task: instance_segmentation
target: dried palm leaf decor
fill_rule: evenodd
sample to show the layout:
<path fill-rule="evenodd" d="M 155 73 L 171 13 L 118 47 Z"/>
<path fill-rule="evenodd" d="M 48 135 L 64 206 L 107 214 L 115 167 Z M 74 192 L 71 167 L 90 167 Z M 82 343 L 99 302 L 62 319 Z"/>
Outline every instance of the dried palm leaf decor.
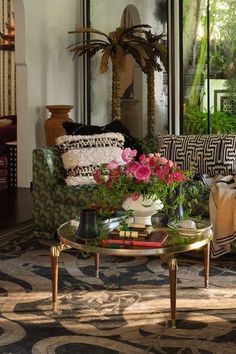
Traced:
<path fill-rule="evenodd" d="M 131 55 L 140 67 L 143 73 L 148 74 L 150 71 L 150 66 L 154 70 L 160 70 L 160 66 L 157 62 L 157 56 L 161 59 L 164 54 L 159 55 L 160 53 L 159 44 L 151 40 L 149 35 L 147 29 L 150 29 L 150 26 L 146 24 L 132 26 L 127 28 L 119 27 L 114 31 L 107 34 L 96 29 L 80 27 L 73 31 L 68 32 L 71 33 L 86 33 L 95 34 L 102 37 L 100 38 L 88 38 L 77 42 L 68 47 L 69 51 L 74 52 L 74 57 L 86 54 L 91 57 L 99 51 L 102 51 L 100 66 L 100 73 L 105 73 L 108 69 L 109 61 L 111 61 L 112 67 L 112 120 L 121 120 L 121 74 L 125 69 L 126 62 L 125 58 L 127 54 Z M 152 91 L 148 93 L 153 97 Z"/>

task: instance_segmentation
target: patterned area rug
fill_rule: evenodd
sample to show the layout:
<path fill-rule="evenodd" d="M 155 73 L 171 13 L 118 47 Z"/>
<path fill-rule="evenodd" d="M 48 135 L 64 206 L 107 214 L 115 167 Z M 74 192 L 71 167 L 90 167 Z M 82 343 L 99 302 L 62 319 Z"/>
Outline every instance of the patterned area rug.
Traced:
<path fill-rule="evenodd" d="M 0 353 L 9 354 L 43 354 L 47 353 L 64 354 L 73 353 L 88 354 L 92 353 L 105 354 L 126 353 L 124 354 L 165 353 L 195 354 L 200 353 L 236 353 L 236 263 L 233 255 L 211 261 L 209 290 L 204 288 L 202 252 L 186 254 L 178 259 L 177 315 L 177 329 L 169 328 L 170 309 L 168 269 L 164 261 L 157 258 L 101 257 L 101 265 L 100 280 L 94 277 L 94 258 L 83 256 L 71 250 L 61 254 L 59 274 L 59 311 L 54 315 L 51 310 L 51 277 L 49 252 L 52 242 L 32 238 L 32 226 L 28 223 L 0 235 L 0 301 L 1 305 L 0 328 Z"/>

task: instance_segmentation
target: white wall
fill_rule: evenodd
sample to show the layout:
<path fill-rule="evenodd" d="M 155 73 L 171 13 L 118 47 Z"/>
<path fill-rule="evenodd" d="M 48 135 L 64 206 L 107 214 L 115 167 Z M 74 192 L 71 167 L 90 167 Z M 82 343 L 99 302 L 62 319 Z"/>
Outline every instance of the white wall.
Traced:
<path fill-rule="evenodd" d="M 74 42 L 74 36 L 67 31 L 73 30 L 78 24 L 79 13 L 79 0 L 14 0 L 13 3 L 15 11 L 16 25 L 16 57 L 17 79 L 17 104 L 18 126 L 18 187 L 29 187 L 32 176 L 32 150 L 37 146 L 41 146 L 45 144 L 44 128 L 44 121 L 49 115 L 45 106 L 51 104 L 68 104 L 75 105 L 76 98 L 75 75 L 75 65 L 72 60 L 72 54 L 66 49 L 68 45 Z"/>

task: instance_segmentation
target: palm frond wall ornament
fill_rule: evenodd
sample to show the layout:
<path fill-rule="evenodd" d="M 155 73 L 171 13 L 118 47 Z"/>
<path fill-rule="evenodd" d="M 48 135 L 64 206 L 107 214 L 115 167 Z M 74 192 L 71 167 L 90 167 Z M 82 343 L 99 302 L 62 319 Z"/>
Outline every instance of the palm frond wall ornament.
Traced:
<path fill-rule="evenodd" d="M 100 38 L 89 38 L 76 42 L 68 47 L 69 50 L 74 53 L 74 56 L 81 56 L 86 54 L 90 57 L 94 56 L 98 51 L 102 51 L 102 54 L 100 64 L 100 73 L 104 73 L 108 71 L 109 62 L 111 62 L 112 68 L 112 120 L 116 119 L 121 120 L 121 73 L 125 70 L 126 56 L 128 53 L 132 56 L 139 66 L 144 74 L 148 74 L 150 65 L 155 70 L 159 70 L 160 66 L 157 62 L 157 55 L 154 56 L 157 44 L 152 42 L 149 37 L 147 29 L 152 28 L 146 24 L 132 26 L 127 28 L 119 27 L 114 31 L 108 34 L 92 28 L 81 27 L 69 32 L 73 34 L 78 33 L 86 33 L 95 34 L 102 37 Z"/>

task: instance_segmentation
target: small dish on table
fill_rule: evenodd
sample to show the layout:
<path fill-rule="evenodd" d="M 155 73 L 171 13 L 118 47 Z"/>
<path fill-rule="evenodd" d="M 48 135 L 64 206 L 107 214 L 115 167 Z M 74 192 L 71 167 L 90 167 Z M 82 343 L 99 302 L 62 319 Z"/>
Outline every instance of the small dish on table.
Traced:
<path fill-rule="evenodd" d="M 177 222 L 172 221 L 168 223 L 168 227 L 173 230 L 178 232 L 180 235 L 185 236 L 196 236 L 200 235 L 208 230 L 210 230 L 212 226 L 211 222 L 208 220 L 185 220 Z"/>

